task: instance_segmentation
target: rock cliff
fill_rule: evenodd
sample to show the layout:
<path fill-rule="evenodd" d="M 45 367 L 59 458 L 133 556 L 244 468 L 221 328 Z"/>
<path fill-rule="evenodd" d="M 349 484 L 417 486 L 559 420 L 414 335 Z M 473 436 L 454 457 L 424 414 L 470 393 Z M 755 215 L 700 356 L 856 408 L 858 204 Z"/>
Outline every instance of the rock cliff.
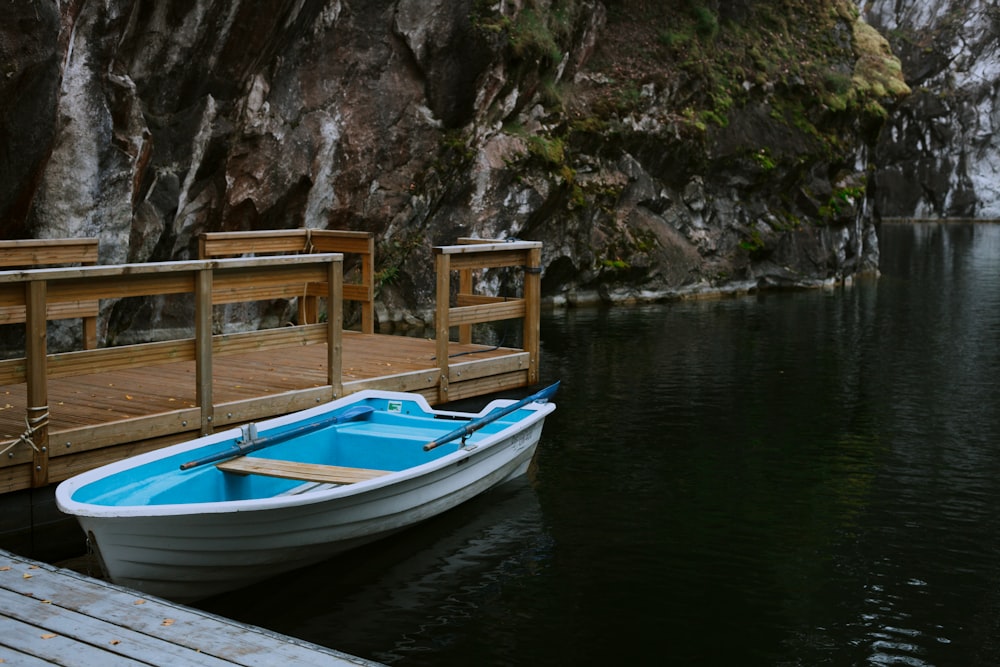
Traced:
<path fill-rule="evenodd" d="M 429 318 L 433 308 L 430 245 L 452 243 L 457 236 L 514 237 L 545 241 L 543 291 L 553 303 L 654 299 L 782 286 L 826 284 L 877 268 L 878 248 L 868 202 L 873 150 L 889 110 L 909 92 L 887 42 L 848 0 L 330 0 L 161 0 L 14 0 L 0 29 L 0 232 L 3 238 L 99 236 L 102 262 L 139 262 L 191 258 L 201 231 L 314 227 L 369 230 L 377 234 L 380 323 Z M 153 326 L 107 313 L 104 329 Z"/>
<path fill-rule="evenodd" d="M 1000 218 L 1000 187 L 996 175 L 1000 169 L 1000 138 L 994 133 L 1000 119 L 1000 93 L 996 84 L 1000 70 L 1000 7 L 987 0 L 931 0 L 920 3 L 901 3 L 894 0 L 868 0 L 862 5 L 867 20 L 888 36 L 902 63 L 905 76 L 914 92 L 891 117 L 876 152 L 875 207 L 879 215 L 897 217 L 963 217 Z"/>

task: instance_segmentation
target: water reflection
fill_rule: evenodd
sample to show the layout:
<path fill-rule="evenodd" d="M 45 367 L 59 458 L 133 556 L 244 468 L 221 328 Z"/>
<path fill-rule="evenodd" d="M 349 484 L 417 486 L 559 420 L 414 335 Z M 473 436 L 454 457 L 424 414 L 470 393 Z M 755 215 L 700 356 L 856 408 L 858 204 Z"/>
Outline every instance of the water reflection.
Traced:
<path fill-rule="evenodd" d="M 599 576 L 611 587 L 630 589 L 631 606 L 654 609 L 660 626 L 648 629 L 629 658 L 650 661 L 656 636 L 669 640 L 669 655 L 706 664 L 767 662 L 787 620 L 811 614 L 810 606 L 834 569 L 832 544 L 856 532 L 883 445 L 872 432 L 878 415 L 866 397 L 865 351 L 855 339 L 871 328 L 871 287 L 850 294 L 797 295 L 601 312 L 566 313 L 547 333 L 546 364 L 562 361 L 557 371 L 569 385 L 600 388 L 601 371 L 607 369 L 611 391 L 584 402 L 561 406 L 542 457 L 540 488 L 558 546 L 575 539 L 574 552 L 582 552 L 579 577 L 596 569 L 594 562 L 608 562 L 607 550 L 585 540 L 593 533 L 571 515 L 582 506 L 589 526 L 613 527 L 614 553 L 622 559 Z M 600 341 L 623 337 L 610 359 L 606 347 L 578 344 L 601 330 Z M 572 462 L 577 481 L 569 483 L 561 472 Z M 604 505 L 610 495 L 621 492 L 614 502 L 617 518 Z"/>
<path fill-rule="evenodd" d="M 900 251 L 887 253 L 883 269 L 889 279 L 880 284 L 880 318 L 891 331 L 877 348 L 880 402 L 884 416 L 880 429 L 890 450 L 879 471 L 860 538 L 840 558 L 848 582 L 855 580 L 860 603 L 847 596 L 844 604 L 856 610 L 856 618 L 830 631 L 833 638 L 843 633 L 849 638 L 856 664 L 997 664 L 997 592 L 1000 588 L 996 558 L 999 530 L 994 511 L 998 500 L 998 459 L 995 446 L 1000 419 L 997 399 L 1000 331 L 1000 227 L 989 225 L 890 227 L 883 231 L 883 246 Z"/>
<path fill-rule="evenodd" d="M 571 310 L 549 314 L 542 321 L 543 382 L 562 379 L 557 409 L 548 420 L 539 446 L 536 482 L 481 501 L 364 551 L 213 604 L 224 613 L 359 655 L 402 665 L 974 665 L 1000 665 L 1000 387 L 1000 225 L 885 225 L 881 231 L 883 276 L 843 289 L 606 310 Z"/>
<path fill-rule="evenodd" d="M 499 603 L 520 578 L 537 576 L 545 570 L 551 557 L 551 540 L 544 528 L 537 496 L 529 478 L 520 478 L 419 527 L 355 552 L 261 585 L 206 601 L 200 606 L 229 617 L 251 621 L 265 616 L 271 629 L 388 664 L 444 650 L 462 636 L 483 610 Z M 370 637 L 386 637 L 390 638 L 373 651 Z M 495 629 L 498 638 L 503 639 L 503 628 Z"/>

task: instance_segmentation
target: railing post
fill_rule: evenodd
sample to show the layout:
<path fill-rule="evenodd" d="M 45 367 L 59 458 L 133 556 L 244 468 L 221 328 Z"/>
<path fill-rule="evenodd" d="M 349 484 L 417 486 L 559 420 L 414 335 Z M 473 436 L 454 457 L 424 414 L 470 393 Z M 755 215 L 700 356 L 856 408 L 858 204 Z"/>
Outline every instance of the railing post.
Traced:
<path fill-rule="evenodd" d="M 362 333 L 369 334 L 374 334 L 374 257 L 375 251 L 374 236 L 369 234 L 367 241 L 367 252 L 361 255 L 362 273 L 362 279 L 366 287 L 366 300 L 362 305 Z"/>
<path fill-rule="evenodd" d="M 47 283 L 42 280 L 29 280 L 26 284 L 26 311 L 25 315 L 26 337 L 25 353 L 28 366 L 26 375 L 27 391 L 27 429 L 23 437 L 33 447 L 32 480 L 32 487 L 41 487 L 48 484 L 48 407 L 47 384 Z"/>
<path fill-rule="evenodd" d="M 82 336 L 84 349 L 90 350 L 98 348 L 97 337 L 97 317 L 84 317 L 82 321 L 83 323 L 83 331 Z"/>
<path fill-rule="evenodd" d="M 206 262 L 206 267 L 196 271 L 195 280 L 195 351 L 196 373 L 196 402 L 200 410 L 201 419 L 200 434 L 205 435 L 212 433 L 214 416 L 213 392 L 212 333 L 212 307 L 213 275 L 210 262 Z"/>
<path fill-rule="evenodd" d="M 529 354 L 528 382 L 533 385 L 539 381 L 540 358 L 540 318 L 541 296 L 541 248 L 533 248 L 528 251 L 528 259 L 525 267 L 524 288 L 525 312 L 523 328 L 523 340 L 524 348 Z"/>
<path fill-rule="evenodd" d="M 459 271 L 459 294 L 472 296 L 474 287 L 472 269 L 463 269 Z M 468 344 L 472 342 L 472 324 L 459 325 L 459 342 L 463 344 Z"/>
<path fill-rule="evenodd" d="M 342 259 L 338 261 L 330 261 L 328 265 L 327 316 L 327 336 L 328 356 L 327 360 L 328 376 L 328 383 L 332 386 L 333 398 L 338 398 L 343 395 L 343 383 L 342 368 L 343 364 L 342 341 L 343 319 L 343 263 Z"/>
<path fill-rule="evenodd" d="M 436 357 L 439 370 L 438 397 L 439 402 L 447 402 L 449 385 L 449 347 L 450 329 L 449 320 L 450 298 L 450 256 L 436 248 L 435 264 L 436 268 L 436 307 L 435 318 L 436 340 Z"/>

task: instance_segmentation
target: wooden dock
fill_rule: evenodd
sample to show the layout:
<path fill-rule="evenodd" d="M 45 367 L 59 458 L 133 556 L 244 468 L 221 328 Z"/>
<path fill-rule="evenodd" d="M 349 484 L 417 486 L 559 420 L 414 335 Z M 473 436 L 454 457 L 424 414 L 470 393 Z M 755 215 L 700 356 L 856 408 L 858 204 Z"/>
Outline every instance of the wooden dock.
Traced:
<path fill-rule="evenodd" d="M 112 266 L 95 264 L 96 240 L 0 241 L 0 284 L 0 325 L 23 328 L 24 348 L 0 360 L 0 544 L 13 539 L 21 552 L 38 553 L 36 530 L 52 531 L 52 523 L 73 523 L 75 539 L 83 540 L 73 521 L 56 511 L 52 498 L 55 483 L 97 466 L 202 435 L 302 409 L 368 388 L 418 392 L 434 405 L 534 385 L 539 378 L 540 243 L 467 240 L 433 249 L 437 274 L 434 336 L 428 339 L 374 333 L 374 246 L 368 234 L 296 230 L 204 235 L 198 260 Z M 164 601 L 0 550 L 0 665 L 376 665 L 371 662 Z M 124 343 L 105 340 L 109 314 L 115 303 L 134 298 L 171 300 L 192 312 L 192 321 L 178 333 L 151 332 L 148 340 Z M 283 301 L 295 306 L 295 319 L 267 329 L 235 329 L 227 315 L 236 304 Z M 478 276 L 494 268 L 519 272 L 519 296 L 498 297 L 476 293 Z M 476 340 L 476 325 L 520 319 L 518 347 Z M 49 350 L 50 321 L 79 322 L 79 350 Z M 360 304 L 360 331 L 344 330 L 344 300 Z M 55 542 L 68 539 L 59 527 Z"/>
<path fill-rule="evenodd" d="M 0 652 L 0 664 L 33 666 L 60 665 L 71 667 L 163 666 L 220 667 L 244 666 L 377 667 L 377 663 L 142 594 L 69 571 L 0 551 Z"/>
<path fill-rule="evenodd" d="M 437 276 L 434 339 L 374 334 L 370 311 L 362 318 L 362 331 L 343 330 L 343 300 L 356 300 L 368 312 L 374 299 L 371 235 L 295 232 L 209 234 L 201 246 L 206 259 L 149 264 L 88 266 L 91 248 L 71 267 L 0 271 L 0 324 L 25 327 L 25 356 L 0 361 L 0 495 L 48 486 L 93 467 L 207 433 L 303 409 L 366 388 L 420 392 L 434 405 L 529 386 L 538 382 L 541 243 L 531 242 L 492 242 L 461 240 L 457 245 L 434 247 Z M 110 346 L 92 340 L 93 303 L 105 314 L 109 304 L 131 297 L 160 298 L 189 303 L 193 318 L 188 337 Z M 270 329 L 232 332 L 220 323 L 231 305 L 280 299 L 298 304 L 299 320 Z M 476 294 L 476 277 L 485 270 L 507 267 L 520 273 L 520 297 L 498 297 Z M 84 331 L 80 350 L 50 353 L 47 346 L 47 322 L 68 317 L 79 317 Z M 474 324 L 521 320 L 519 348 L 474 341 Z M 29 253 L 41 263 L 72 260 L 63 254 L 56 257 L 48 240 Z M 306 251 L 295 254 L 217 258 L 247 249 L 286 253 L 304 243 Z M 344 253 L 360 254 L 345 278 Z M 273 236 L 293 235 L 296 246 Z M 24 256 L 26 242 L 13 242 Z"/>

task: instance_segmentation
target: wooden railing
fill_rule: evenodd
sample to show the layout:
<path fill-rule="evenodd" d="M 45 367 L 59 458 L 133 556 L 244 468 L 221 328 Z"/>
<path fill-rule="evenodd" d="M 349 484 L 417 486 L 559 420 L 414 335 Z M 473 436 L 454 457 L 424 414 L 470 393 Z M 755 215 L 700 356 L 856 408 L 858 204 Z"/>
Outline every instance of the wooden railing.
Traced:
<path fill-rule="evenodd" d="M 439 400 L 444 401 L 462 398 L 449 390 L 450 384 L 457 381 L 470 382 L 470 377 L 458 377 L 460 372 L 449 356 L 452 328 L 457 326 L 459 343 L 472 343 L 472 324 L 515 319 L 523 319 L 523 338 L 521 347 L 527 355 L 527 385 L 537 383 L 539 378 L 541 276 L 541 242 L 459 239 L 456 245 L 435 247 L 436 273 L 436 358 L 439 370 Z M 523 295 L 519 297 L 489 296 L 475 293 L 474 272 L 484 269 L 495 269 L 513 267 L 523 271 Z M 459 278 L 455 300 L 452 306 L 452 272 L 458 272 Z"/>
<path fill-rule="evenodd" d="M 310 229 L 256 231 L 203 233 L 199 238 L 199 258 L 204 259 L 250 255 L 260 256 L 274 254 L 323 253 L 340 253 L 360 257 L 359 280 L 348 282 L 345 275 L 344 301 L 360 302 L 361 306 L 361 332 L 374 334 L 374 236 L 369 232 Z M 320 285 L 310 285 L 305 294 L 297 295 L 300 300 L 300 323 L 317 322 L 319 317 L 318 298 L 327 296 Z"/>
<path fill-rule="evenodd" d="M 76 265 L 97 265 L 99 240 L 95 238 L 75 239 L 13 240 L 0 241 L 0 268 L 8 270 L 14 268 L 26 269 L 55 266 Z M 83 323 L 82 341 L 85 349 L 97 348 L 97 319 L 99 312 L 99 302 L 91 300 L 51 304 L 46 316 L 50 320 L 81 318 Z M 25 322 L 26 314 L 24 306 L 0 306 L 0 324 L 19 324 Z"/>
<path fill-rule="evenodd" d="M 0 449 L 9 453 L 1 463 L 5 467 L 31 461 L 31 486 L 41 486 L 49 482 L 49 414 L 62 408 L 49 405 L 49 382 L 53 378 L 111 372 L 124 369 L 143 369 L 166 363 L 194 361 L 195 407 L 168 410 L 144 417 L 60 430 L 59 439 L 71 453 L 181 434 L 205 434 L 218 427 L 285 413 L 342 395 L 342 347 L 341 340 L 343 271 L 341 254 L 312 254 L 267 258 L 196 261 L 0 272 L 0 308 L 21 309 L 25 312 L 26 344 L 25 357 L 0 361 L 0 385 L 26 384 L 26 447 L 11 447 L 12 441 L 0 444 Z M 190 295 L 194 302 L 193 337 L 49 355 L 46 348 L 46 314 L 73 303 L 156 295 Z M 220 407 L 213 402 L 213 359 L 247 351 L 292 345 L 327 344 L 327 385 L 280 396 L 265 396 L 228 403 L 221 419 L 215 418 Z M 328 317 L 325 323 L 223 335 L 212 334 L 212 305 L 298 296 L 306 283 L 318 285 L 328 300 Z"/>

